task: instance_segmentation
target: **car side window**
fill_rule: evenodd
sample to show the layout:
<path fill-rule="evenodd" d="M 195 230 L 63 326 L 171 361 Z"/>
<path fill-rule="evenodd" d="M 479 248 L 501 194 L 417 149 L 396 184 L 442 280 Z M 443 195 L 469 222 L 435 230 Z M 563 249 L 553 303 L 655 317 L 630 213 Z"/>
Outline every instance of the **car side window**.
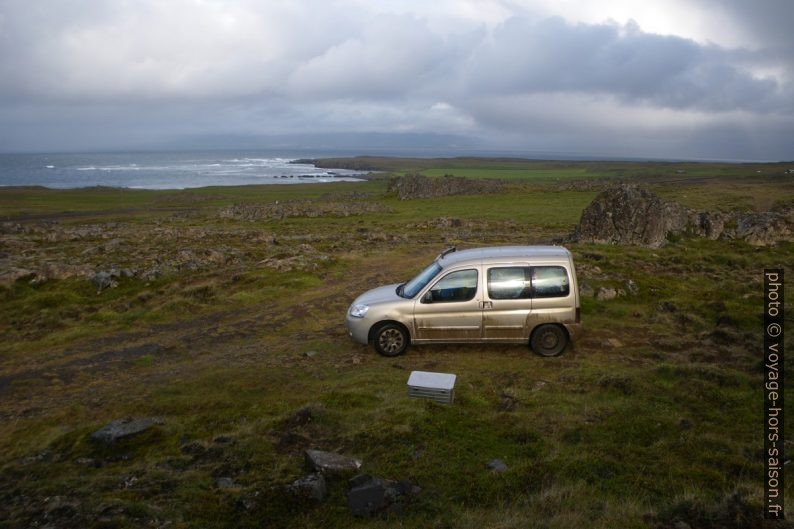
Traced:
<path fill-rule="evenodd" d="M 448 274 L 438 281 L 428 292 L 423 301 L 434 303 L 441 302 L 460 302 L 472 300 L 477 292 L 478 274 L 477 269 L 469 269 L 452 272 Z"/>
<path fill-rule="evenodd" d="M 531 297 L 531 276 L 529 267 L 498 267 L 489 269 L 487 274 L 488 280 L 488 294 L 491 299 L 496 300 L 527 299 Z"/>
<path fill-rule="evenodd" d="M 567 272 L 563 266 L 534 266 L 532 269 L 532 297 L 539 298 L 562 297 L 568 296 L 570 291 L 570 286 Z"/>

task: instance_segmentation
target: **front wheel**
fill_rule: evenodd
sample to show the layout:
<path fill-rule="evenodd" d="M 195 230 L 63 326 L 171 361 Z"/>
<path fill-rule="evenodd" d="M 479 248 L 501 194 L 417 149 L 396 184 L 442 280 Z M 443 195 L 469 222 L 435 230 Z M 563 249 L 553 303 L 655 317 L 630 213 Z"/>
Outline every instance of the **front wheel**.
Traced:
<path fill-rule="evenodd" d="M 530 344 L 533 351 L 539 355 L 549 357 L 558 355 L 564 350 L 568 343 L 568 337 L 566 333 L 560 326 L 551 324 L 543 324 L 533 331 Z"/>
<path fill-rule="evenodd" d="M 381 326 L 374 332 L 373 341 L 373 345 L 376 351 L 380 354 L 387 357 L 394 357 L 403 354 L 409 345 L 409 337 L 404 328 L 399 325 L 389 323 Z"/>

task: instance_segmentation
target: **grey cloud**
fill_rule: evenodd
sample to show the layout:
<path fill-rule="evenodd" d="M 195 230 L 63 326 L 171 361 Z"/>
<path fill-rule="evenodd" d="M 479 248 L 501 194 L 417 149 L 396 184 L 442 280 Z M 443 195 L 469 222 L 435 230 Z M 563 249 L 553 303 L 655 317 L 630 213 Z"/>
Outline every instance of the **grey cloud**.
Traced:
<path fill-rule="evenodd" d="M 493 40 L 476 51 L 469 75 L 475 91 L 484 90 L 503 94 L 564 91 L 615 95 L 628 103 L 651 104 L 666 107 L 719 111 L 745 109 L 763 112 L 774 112 L 791 103 L 790 99 L 781 97 L 784 91 L 776 79 L 758 79 L 734 65 L 731 51 L 709 46 L 703 46 L 684 38 L 643 33 L 636 26 L 598 25 L 572 25 L 558 18 L 537 21 L 515 16 L 494 32 Z"/>
<path fill-rule="evenodd" d="M 118 1 L 112 0 L 0 0 L 0 150 L 27 148 L 103 148 L 203 134 L 332 134 L 340 132 L 443 133 L 490 138 L 504 146 L 540 150 L 608 151 L 611 147 L 658 155 L 686 152 L 735 152 L 735 158 L 794 156 L 776 135 L 788 129 L 780 123 L 794 120 L 794 69 L 791 36 L 784 31 L 792 3 L 774 1 L 752 13 L 739 1 L 698 0 L 703 6 L 712 4 L 749 20 L 747 28 L 761 44 L 753 49 L 728 49 L 675 36 L 650 34 L 634 24 L 574 24 L 558 18 L 536 18 L 531 11 L 500 3 L 500 10 L 514 10 L 501 24 L 459 24 L 452 1 L 435 10 L 432 21 L 406 3 L 402 14 L 388 14 L 377 4 L 350 1 L 294 2 L 159 0 Z M 772 28 L 765 41 L 764 24 Z M 450 10 L 446 20 L 438 11 Z M 732 126 L 733 134 L 719 131 Z"/>

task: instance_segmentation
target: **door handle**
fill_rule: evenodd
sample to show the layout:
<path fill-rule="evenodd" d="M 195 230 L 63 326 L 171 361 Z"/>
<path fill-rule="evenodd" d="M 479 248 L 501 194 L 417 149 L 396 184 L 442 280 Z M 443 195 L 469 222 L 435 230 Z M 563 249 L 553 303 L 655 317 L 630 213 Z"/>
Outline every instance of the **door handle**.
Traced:
<path fill-rule="evenodd" d="M 492 302 L 490 301 L 481 301 L 480 304 L 480 308 L 483 309 L 492 309 Z"/>

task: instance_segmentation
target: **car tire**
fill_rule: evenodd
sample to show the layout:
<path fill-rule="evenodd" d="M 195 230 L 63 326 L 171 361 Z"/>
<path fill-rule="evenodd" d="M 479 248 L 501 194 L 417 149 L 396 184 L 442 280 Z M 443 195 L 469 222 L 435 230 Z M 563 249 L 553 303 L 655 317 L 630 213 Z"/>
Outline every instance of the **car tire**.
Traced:
<path fill-rule="evenodd" d="M 399 356 L 405 352 L 410 342 L 410 338 L 405 328 L 397 324 L 387 323 L 378 327 L 373 334 L 373 345 L 376 351 L 382 356 L 391 357 Z"/>
<path fill-rule="evenodd" d="M 568 337 L 566 332 L 561 326 L 552 324 L 542 324 L 533 331 L 530 341 L 530 346 L 533 351 L 540 356 L 549 357 L 557 356 L 565 349 L 568 344 Z"/>

